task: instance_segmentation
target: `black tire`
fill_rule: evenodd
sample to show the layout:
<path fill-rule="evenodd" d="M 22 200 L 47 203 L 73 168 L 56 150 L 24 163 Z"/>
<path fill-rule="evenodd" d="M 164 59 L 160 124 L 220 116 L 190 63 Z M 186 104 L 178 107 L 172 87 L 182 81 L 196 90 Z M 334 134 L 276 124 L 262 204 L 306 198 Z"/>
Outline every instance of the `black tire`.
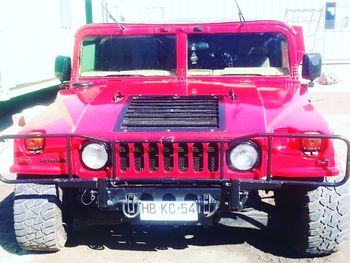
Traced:
<path fill-rule="evenodd" d="M 21 248 L 26 250 L 47 251 L 58 251 L 65 245 L 67 238 L 66 230 L 65 230 L 62 219 L 61 203 L 62 197 L 62 190 L 54 185 L 25 184 L 21 184 L 16 186 L 14 194 L 14 225 L 15 233 L 18 244 Z"/>
<path fill-rule="evenodd" d="M 283 238 L 290 242 L 290 247 L 295 248 L 300 256 L 319 256 L 326 255 L 339 250 L 349 238 L 350 220 L 350 205 L 349 184 L 338 187 L 320 187 L 310 190 L 290 189 L 283 189 L 275 192 L 275 197 L 276 205 L 283 229 Z"/>

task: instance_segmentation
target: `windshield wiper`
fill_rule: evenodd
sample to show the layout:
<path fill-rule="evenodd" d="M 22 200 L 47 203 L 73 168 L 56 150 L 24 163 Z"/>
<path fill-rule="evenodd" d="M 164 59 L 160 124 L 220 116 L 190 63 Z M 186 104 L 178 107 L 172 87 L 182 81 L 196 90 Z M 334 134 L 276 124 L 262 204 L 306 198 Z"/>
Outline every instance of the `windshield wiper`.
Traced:
<path fill-rule="evenodd" d="M 125 26 L 123 24 L 119 23 L 119 22 L 111 13 L 106 6 L 106 5 L 105 1 L 102 1 L 101 3 L 102 7 L 105 11 L 108 16 L 112 21 L 116 23 L 120 30 L 124 31 L 125 30 Z"/>
<path fill-rule="evenodd" d="M 237 1 L 238 0 L 235 0 L 236 5 L 238 10 L 238 14 L 240 21 L 240 27 L 243 27 L 246 22 L 246 21 L 241 10 L 239 5 Z"/>

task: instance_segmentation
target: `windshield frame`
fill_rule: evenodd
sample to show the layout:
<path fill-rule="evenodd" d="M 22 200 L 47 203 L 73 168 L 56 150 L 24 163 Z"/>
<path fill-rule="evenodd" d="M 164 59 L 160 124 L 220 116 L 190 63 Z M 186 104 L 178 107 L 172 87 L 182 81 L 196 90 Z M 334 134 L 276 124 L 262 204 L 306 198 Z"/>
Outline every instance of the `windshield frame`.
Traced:
<path fill-rule="evenodd" d="M 123 79 L 120 77 L 112 77 L 108 78 L 96 77 L 83 77 L 79 75 L 79 71 L 81 44 L 82 40 L 91 36 L 125 35 L 140 34 L 144 35 L 153 34 L 176 34 L 176 76 L 166 77 L 123 77 L 123 78 L 136 81 L 143 79 L 143 81 L 149 80 L 151 81 L 161 79 L 165 81 L 170 81 L 190 79 L 194 81 L 200 81 L 201 78 L 211 82 L 208 78 L 224 81 L 223 78 L 235 80 L 242 80 L 246 81 L 250 79 L 254 81 L 260 79 L 264 80 L 268 79 L 272 80 L 274 79 L 279 80 L 283 79 L 287 81 L 300 79 L 299 68 L 305 52 L 302 31 L 299 27 L 292 27 L 282 22 L 265 20 L 260 20 L 256 21 L 247 21 L 243 26 L 238 22 L 209 23 L 197 24 L 124 24 L 125 30 L 119 29 L 114 23 L 106 24 L 89 24 L 82 27 L 78 30 L 75 36 L 76 38 L 73 55 L 71 77 L 71 82 L 76 82 L 87 81 L 91 82 L 115 79 Z M 223 77 L 217 76 L 187 76 L 187 34 L 226 33 L 234 34 L 237 33 L 265 33 L 263 32 L 282 33 L 286 36 L 289 48 L 288 52 L 290 61 L 290 76 L 227 76 Z"/>

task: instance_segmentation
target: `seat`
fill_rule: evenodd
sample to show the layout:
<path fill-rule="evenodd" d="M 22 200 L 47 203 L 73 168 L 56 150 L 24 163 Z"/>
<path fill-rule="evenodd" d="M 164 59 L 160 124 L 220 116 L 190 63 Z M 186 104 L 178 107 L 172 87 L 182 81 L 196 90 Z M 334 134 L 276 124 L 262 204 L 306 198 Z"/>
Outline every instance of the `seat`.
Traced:
<path fill-rule="evenodd" d="M 249 45 L 248 46 L 246 42 L 241 42 L 238 48 L 237 56 L 235 58 L 234 63 L 234 67 L 270 67 L 270 61 L 268 55 L 268 48 L 262 44 L 263 45 L 254 45 L 256 46 Z"/>

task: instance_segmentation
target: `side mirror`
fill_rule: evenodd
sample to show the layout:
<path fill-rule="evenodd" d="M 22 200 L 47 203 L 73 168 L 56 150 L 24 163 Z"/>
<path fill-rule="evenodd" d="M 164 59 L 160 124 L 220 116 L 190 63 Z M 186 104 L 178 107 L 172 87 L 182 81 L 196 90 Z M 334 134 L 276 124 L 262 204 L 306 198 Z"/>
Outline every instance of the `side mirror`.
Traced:
<path fill-rule="evenodd" d="M 71 70 L 71 59 L 70 57 L 62 56 L 57 56 L 55 60 L 55 74 L 56 78 L 60 80 L 62 82 L 70 80 Z"/>
<path fill-rule="evenodd" d="M 319 77 L 321 74 L 322 62 L 321 55 L 318 53 L 310 53 L 308 54 L 304 54 L 303 58 L 302 67 L 302 77 L 305 79 L 312 81 Z"/>

